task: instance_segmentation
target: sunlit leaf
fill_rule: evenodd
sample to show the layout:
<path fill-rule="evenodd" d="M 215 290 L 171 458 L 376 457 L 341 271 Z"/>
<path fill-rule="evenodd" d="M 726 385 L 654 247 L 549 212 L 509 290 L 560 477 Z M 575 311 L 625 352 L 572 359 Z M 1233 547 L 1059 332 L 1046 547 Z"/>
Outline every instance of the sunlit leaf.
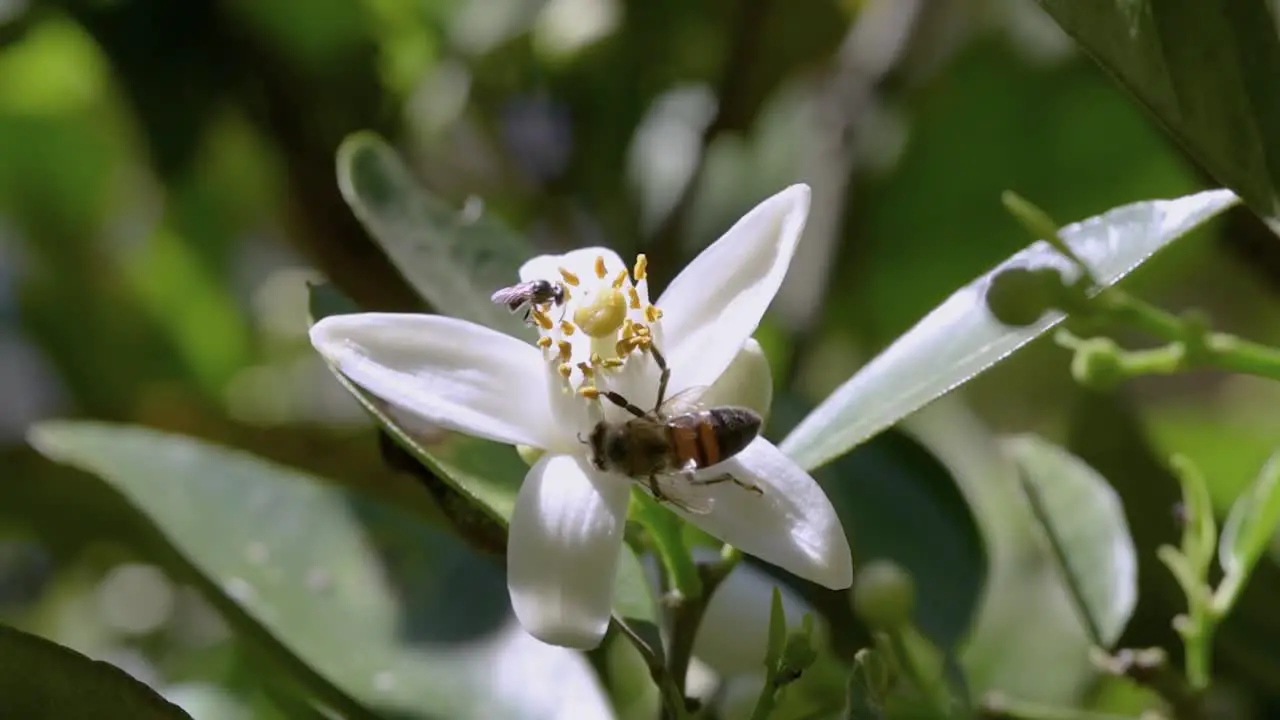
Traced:
<path fill-rule="evenodd" d="M 1262 469 L 1253 483 L 1235 502 L 1223 526 L 1219 547 L 1219 562 L 1227 574 L 1248 573 L 1270 542 L 1280 524 L 1280 453 L 1275 453 Z"/>
<path fill-rule="evenodd" d="M 465 209 L 461 212 L 425 191 L 393 148 L 374 133 L 362 132 L 349 136 L 340 146 L 337 156 L 338 181 L 343 196 L 369 232 L 410 284 L 440 313 L 482 324 L 515 336 L 533 340 L 533 331 L 504 307 L 490 301 L 493 291 L 517 282 L 519 266 L 535 255 L 533 248 L 521 238 L 476 210 Z"/>
<path fill-rule="evenodd" d="M 502 569 L 409 515 L 303 473 L 240 452 L 142 428 L 94 423 L 50 422 L 32 430 L 31 443 L 52 459 L 98 474 L 143 513 L 196 572 L 210 599 L 243 631 L 288 659 L 294 676 L 350 717 L 373 717 L 374 713 L 394 712 L 399 717 L 581 717 L 603 712 L 607 702 L 582 655 L 542 644 L 521 631 L 511 614 Z"/>
<path fill-rule="evenodd" d="M 1063 579 L 1094 641 L 1109 649 L 1117 641 L 1134 609 L 1137 597 L 1137 564 L 1136 553 L 1118 496 L 1105 479 L 1081 460 L 1060 447 L 1032 434 L 1004 438 L 1001 446 L 1017 463 L 1035 516 L 1053 553 L 1061 564 Z"/>
<path fill-rule="evenodd" d="M 140 720 L 191 720 L 189 715 L 122 670 L 108 663 L 93 660 L 59 644 L 0 624 L 0 703 L 7 718 L 80 718 L 88 720 L 128 717 Z"/>
<path fill-rule="evenodd" d="M 1059 312 L 1046 313 L 1037 323 L 1024 327 L 1008 327 L 995 320 L 985 302 L 985 293 L 995 275 L 1004 269 L 1057 267 L 1070 279 L 1077 270 L 1043 241 L 1038 241 L 952 295 L 829 396 L 781 443 L 781 448 L 806 468 L 815 468 L 840 455 L 934 399 L 960 385 L 1059 323 L 1065 317 Z M 1099 282 L 1108 285 L 1119 280 L 1161 248 L 1239 201 L 1231 191 L 1213 190 L 1173 200 L 1143 202 L 1125 206 L 1061 229 L 1061 237 L 1086 261 Z"/>
<path fill-rule="evenodd" d="M 1280 228 L 1280 199 L 1280 94 L 1275 90 L 1280 71 L 1280 42 L 1273 10 L 1266 0 L 1114 0 L 1084 3 L 1067 0 L 1039 0 L 1041 6 L 1153 114 L 1163 126 L 1221 183 L 1237 191 L 1253 210 Z"/>

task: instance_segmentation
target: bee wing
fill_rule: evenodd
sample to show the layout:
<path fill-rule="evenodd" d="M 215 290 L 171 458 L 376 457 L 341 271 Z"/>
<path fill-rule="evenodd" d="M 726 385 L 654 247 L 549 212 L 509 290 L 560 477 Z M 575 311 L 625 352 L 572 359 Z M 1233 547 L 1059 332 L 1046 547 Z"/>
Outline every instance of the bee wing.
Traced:
<path fill-rule="evenodd" d="M 708 385 L 701 385 L 690 387 L 668 397 L 659 408 L 660 412 L 668 417 L 697 411 L 705 408 L 706 404 L 702 400 L 703 395 L 708 389 Z"/>
<path fill-rule="evenodd" d="M 709 494 L 705 491 L 705 487 L 689 483 L 687 478 L 679 474 L 663 474 L 655 476 L 656 485 L 661 496 L 654 499 L 671 504 L 693 515 L 705 515 L 710 513 L 714 503 Z M 652 494 L 653 490 L 647 479 L 639 481 L 642 486 Z"/>
<path fill-rule="evenodd" d="M 498 304 L 513 305 L 523 302 L 526 298 L 526 293 L 522 283 L 516 285 L 500 288 L 491 295 L 491 301 Z"/>

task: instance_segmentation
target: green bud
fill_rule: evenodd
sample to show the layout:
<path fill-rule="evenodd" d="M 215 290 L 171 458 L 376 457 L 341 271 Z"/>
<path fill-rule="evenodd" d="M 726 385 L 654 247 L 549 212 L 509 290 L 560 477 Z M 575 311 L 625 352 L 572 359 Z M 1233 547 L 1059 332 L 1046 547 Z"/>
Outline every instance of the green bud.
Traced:
<path fill-rule="evenodd" d="M 516 449 L 519 456 L 527 465 L 531 467 L 545 454 L 545 450 L 523 445 L 517 445 Z"/>
<path fill-rule="evenodd" d="M 1120 349 L 1114 341 L 1105 337 L 1077 341 L 1071 367 L 1072 375 L 1080 384 L 1101 389 L 1109 388 L 1124 380 L 1125 376 Z"/>
<path fill-rule="evenodd" d="M 890 561 L 878 560 L 864 566 L 856 576 L 852 596 L 852 602 L 855 613 L 873 629 L 889 631 L 899 628 L 909 623 L 914 609 L 914 584 L 909 574 L 896 564 Z"/>
<path fill-rule="evenodd" d="M 1010 327 L 1024 327 L 1036 323 L 1047 311 L 1060 308 L 1066 289 L 1063 278 L 1057 269 L 1052 267 L 1029 268 L 1023 267 L 1013 267 L 996 274 L 989 283 L 985 298 L 987 306 L 998 321 Z"/>
<path fill-rule="evenodd" d="M 795 681 L 816 661 L 818 656 L 810 637 L 811 625 L 810 627 L 789 635 L 786 642 L 779 665 L 779 670 L 775 679 L 775 685 L 784 685 Z"/>

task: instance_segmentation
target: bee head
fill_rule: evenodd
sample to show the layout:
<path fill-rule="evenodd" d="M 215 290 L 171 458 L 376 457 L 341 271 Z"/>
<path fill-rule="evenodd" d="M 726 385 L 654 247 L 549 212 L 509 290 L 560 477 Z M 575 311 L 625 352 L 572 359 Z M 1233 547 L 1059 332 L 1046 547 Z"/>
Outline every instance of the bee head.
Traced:
<path fill-rule="evenodd" d="M 606 422 L 598 422 L 584 441 L 579 434 L 579 440 L 583 442 L 589 446 L 591 450 L 591 460 L 592 464 L 597 470 L 606 471 L 606 457 L 605 448 L 608 429 Z"/>
<path fill-rule="evenodd" d="M 552 299 L 557 306 L 565 304 L 565 288 L 564 284 L 560 282 L 556 282 L 550 291 Z"/>

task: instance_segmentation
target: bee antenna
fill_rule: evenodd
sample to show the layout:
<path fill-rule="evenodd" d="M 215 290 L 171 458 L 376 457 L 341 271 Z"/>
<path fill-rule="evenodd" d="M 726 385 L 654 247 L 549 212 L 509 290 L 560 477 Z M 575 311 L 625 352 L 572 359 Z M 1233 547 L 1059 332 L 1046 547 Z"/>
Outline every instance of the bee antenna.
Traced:
<path fill-rule="evenodd" d="M 577 432 L 577 438 L 580 443 L 584 444 L 588 444 L 587 440 L 583 438 L 581 432 Z"/>

